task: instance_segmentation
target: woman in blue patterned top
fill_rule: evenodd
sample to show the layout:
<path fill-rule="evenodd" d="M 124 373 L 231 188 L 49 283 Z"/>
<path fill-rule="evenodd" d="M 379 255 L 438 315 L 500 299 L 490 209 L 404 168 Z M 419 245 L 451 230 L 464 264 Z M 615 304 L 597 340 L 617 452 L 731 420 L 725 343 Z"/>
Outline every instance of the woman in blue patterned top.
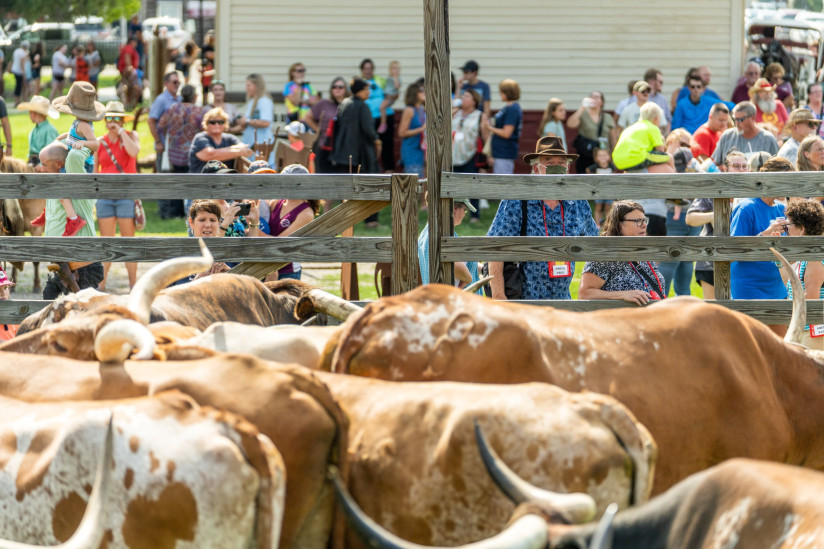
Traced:
<path fill-rule="evenodd" d="M 658 269 L 657 262 L 643 261 L 623 261 L 619 262 L 587 262 L 584 267 L 578 299 L 614 299 L 644 305 L 652 301 L 666 298 L 664 278 Z M 639 203 L 627 200 L 621 200 L 614 203 L 602 226 L 601 236 L 646 236 L 648 221 L 643 208 Z"/>

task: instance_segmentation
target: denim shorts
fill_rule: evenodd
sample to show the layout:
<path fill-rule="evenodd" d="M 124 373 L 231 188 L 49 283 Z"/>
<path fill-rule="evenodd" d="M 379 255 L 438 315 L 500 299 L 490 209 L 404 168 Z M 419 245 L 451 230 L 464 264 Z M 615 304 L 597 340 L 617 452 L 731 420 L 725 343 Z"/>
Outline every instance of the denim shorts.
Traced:
<path fill-rule="evenodd" d="M 116 217 L 125 219 L 128 218 L 133 219 L 135 216 L 135 201 L 132 199 L 121 199 L 117 200 L 107 199 L 98 199 L 96 203 L 97 217 L 99 219 Z"/>

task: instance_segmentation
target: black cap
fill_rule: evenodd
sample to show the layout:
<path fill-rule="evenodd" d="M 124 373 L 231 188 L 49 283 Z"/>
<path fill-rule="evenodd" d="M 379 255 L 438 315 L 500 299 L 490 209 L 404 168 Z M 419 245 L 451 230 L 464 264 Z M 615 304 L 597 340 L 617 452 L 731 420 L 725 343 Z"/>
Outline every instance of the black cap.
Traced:
<path fill-rule="evenodd" d="M 479 68 L 479 65 L 473 60 L 468 60 L 461 69 L 464 72 L 478 72 Z"/>
<path fill-rule="evenodd" d="M 352 80 L 350 86 L 350 90 L 353 95 L 356 94 L 369 86 L 369 83 L 365 80 L 360 78 L 356 78 Z"/>
<path fill-rule="evenodd" d="M 208 174 L 216 174 L 237 173 L 236 169 L 230 169 L 227 165 L 222 162 L 218 160 L 209 160 L 203 168 L 201 173 Z"/>

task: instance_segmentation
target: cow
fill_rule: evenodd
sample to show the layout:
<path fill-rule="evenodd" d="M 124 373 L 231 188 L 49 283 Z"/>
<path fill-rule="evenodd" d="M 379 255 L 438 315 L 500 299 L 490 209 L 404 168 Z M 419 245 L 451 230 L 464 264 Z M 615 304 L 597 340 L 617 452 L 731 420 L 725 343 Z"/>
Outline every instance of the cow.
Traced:
<path fill-rule="evenodd" d="M 49 356 L 0 352 L 0 394 L 31 402 L 58 401 L 64 406 L 75 401 L 136 398 L 176 388 L 201 405 L 231 412 L 245 418 L 274 443 L 282 456 L 286 471 L 286 499 L 280 547 L 316 549 L 325 548 L 331 537 L 334 547 L 339 547 L 343 534 L 339 526 L 333 533 L 334 495 L 325 475 L 328 463 L 338 463 L 345 475 L 348 468 L 348 421 L 324 384 L 308 370 L 299 366 L 280 365 L 245 355 L 226 354 L 190 361 L 128 361 L 123 366 Z"/>
<path fill-rule="evenodd" d="M 200 407 L 189 397 L 173 390 L 148 397 L 114 401 L 30 403 L 0 396 L 0 505 L 3 509 L 0 536 L 43 545 L 66 541 L 76 529 L 87 499 L 84 487 L 91 485 L 93 456 L 99 455 L 109 416 L 114 428 L 112 483 L 107 500 L 106 535 L 108 547 L 174 547 L 179 542 L 206 548 L 276 547 L 284 513 L 285 477 L 283 461 L 272 443 L 250 423 L 230 413 Z"/>
<path fill-rule="evenodd" d="M 29 223 L 36 218 L 45 208 L 45 199 L 3 199 L 0 203 L 0 231 L 6 236 L 23 236 L 27 231 L 32 236 L 42 236 L 44 226 L 33 226 Z M 0 173 L 33 173 L 34 169 L 23 160 L 10 157 L 3 157 L 0 161 Z M 39 262 L 33 262 L 34 275 L 32 293 L 38 293 L 42 292 L 39 268 Z M 13 262 L 12 278 L 16 283 L 18 273 L 23 267 L 23 262 Z M 10 212 L 15 221 L 7 223 L 5 212 Z"/>
<path fill-rule="evenodd" d="M 349 418 L 350 470 L 347 485 L 367 513 L 398 536 L 425 545 L 460 545 L 488 537 L 503 527 L 514 506 L 496 491 L 477 454 L 472 419 L 477 418 L 488 432 L 494 444 L 530 482 L 564 492 L 584 492 L 573 515 L 582 523 L 614 501 L 623 508 L 646 501 L 651 490 L 656 447 L 645 428 L 639 424 L 628 410 L 610 397 L 594 394 L 573 394 L 544 383 L 502 386 L 459 383 L 398 383 L 325 373 L 317 373 Z"/>
<path fill-rule="evenodd" d="M 582 490 L 594 495 L 601 509 L 616 500 L 624 507 L 647 500 L 651 488 L 656 448 L 646 429 L 622 406 L 609 397 L 591 394 L 572 394 L 542 382 L 516 386 L 492 386 L 458 383 L 397 383 L 316 372 L 349 420 L 350 485 L 358 498 L 397 534 L 428 544 L 460 544 L 484 537 L 502 526 L 512 507 L 502 498 L 481 497 L 491 492 L 491 483 L 485 482 L 481 460 L 464 457 L 474 455 L 470 419 L 481 414 L 500 445 L 506 448 L 531 480 L 563 490 Z M 129 335 L 128 326 L 144 333 L 143 339 L 151 346 L 155 337 L 139 323 L 125 320 L 106 325 L 95 341 L 99 360 L 114 365 L 130 356 L 132 346 L 141 347 L 140 333 Z M 590 517 L 597 509 L 586 505 L 580 515 Z"/>
<path fill-rule="evenodd" d="M 76 527 L 70 538 L 64 542 L 51 547 L 58 549 L 87 549 L 100 546 L 104 540 L 106 532 L 105 527 L 108 515 L 106 502 L 109 496 L 112 482 L 111 464 L 113 452 L 113 433 L 112 422 L 110 418 L 106 431 L 102 455 L 97 461 L 97 468 L 84 511 L 78 522 L 76 515 L 71 517 Z M 16 541 L 0 539 L 0 549 L 33 549 L 45 547 L 41 545 L 33 545 Z M 34 518 L 34 524 L 43 519 L 41 515 Z M 0 438 L 0 447 L 9 440 Z M 83 494 L 87 493 L 88 485 L 84 485 Z M 3 452 L 4 458 L 8 452 Z M 15 440 L 18 437 L 13 434 Z"/>
<path fill-rule="evenodd" d="M 402 295 L 384 298 L 350 317 L 324 355 L 324 370 L 391 380 L 498 383 L 549 382 L 570 391 L 588 390 L 610 395 L 628 407 L 649 430 L 660 448 L 653 494 L 660 493 L 687 476 L 733 457 L 748 457 L 824 469 L 824 411 L 823 354 L 778 338 L 762 323 L 746 315 L 692 298 L 674 298 L 639 309 L 624 308 L 583 313 L 489 300 L 444 286 L 427 285 Z M 804 327 L 803 297 L 795 307 L 789 335 Z"/>
<path fill-rule="evenodd" d="M 109 322 L 122 318 L 136 320 L 146 324 L 159 321 L 171 321 L 203 331 L 215 322 L 232 321 L 263 326 L 300 322 L 315 311 L 306 306 L 299 309 L 306 315 L 295 317 L 296 306 L 301 299 L 320 293 L 325 295 L 327 301 L 348 303 L 299 281 L 290 280 L 262 283 L 254 278 L 240 275 L 218 274 L 176 287 L 164 289 L 169 283 L 189 273 L 200 272 L 212 264 L 212 257 L 201 241 L 203 255 L 198 258 L 178 258 L 160 263 L 139 279 L 129 296 L 115 296 L 88 289 L 61 297 L 42 310 L 24 320 L 16 337 L 0 346 L 5 351 L 63 356 L 83 360 L 94 360 L 94 340 L 98 331 Z"/>
<path fill-rule="evenodd" d="M 628 549 L 645 548 L 678 549 L 747 547 L 752 549 L 785 548 L 810 549 L 824 546 L 824 474 L 801 467 L 742 458 L 735 458 L 690 476 L 643 505 L 616 513 L 607 535 L 603 523 L 576 524 L 570 513 L 580 502 L 564 494 L 556 494 L 530 486 L 506 529 L 495 537 L 468 547 L 490 547 L 514 549 Z M 357 505 L 333 471 L 335 487 L 353 530 L 359 533 L 374 549 L 424 549 L 421 545 L 398 538 L 376 524 Z M 509 484 L 526 484 L 524 480 L 516 477 L 479 436 L 484 462 L 493 478 L 502 478 L 500 486 L 506 491 Z"/>

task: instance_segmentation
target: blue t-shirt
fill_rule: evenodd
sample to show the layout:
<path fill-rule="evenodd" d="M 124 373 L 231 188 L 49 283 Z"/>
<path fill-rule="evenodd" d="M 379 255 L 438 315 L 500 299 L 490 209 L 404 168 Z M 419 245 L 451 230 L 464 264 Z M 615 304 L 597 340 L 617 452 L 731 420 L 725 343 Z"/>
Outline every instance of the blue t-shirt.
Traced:
<path fill-rule="evenodd" d="M 368 99 L 365 102 L 370 109 L 372 117 L 376 119 L 380 117 L 380 107 L 385 97 L 384 90 L 380 82 L 374 79 L 366 81 L 369 83 L 370 95 Z M 389 106 L 387 109 L 387 116 L 394 114 L 394 112 Z"/>
<path fill-rule="evenodd" d="M 682 99 L 678 100 L 672 120 L 672 129 L 683 128 L 692 134 L 702 125 L 707 121 L 711 108 L 719 101 L 716 99 L 705 94 L 701 96 L 698 104 L 693 104 L 688 95 Z"/>
<path fill-rule="evenodd" d="M 598 231 L 588 202 L 584 200 L 570 201 L 563 201 L 551 211 L 542 200 L 528 200 L 526 236 L 598 236 Z M 573 277 L 550 278 L 548 262 L 523 262 L 524 278 L 523 299 L 571 299 L 569 287 Z M 487 236 L 520 236 L 521 214 L 521 202 L 517 200 L 502 200 Z M 573 261 L 570 268 L 574 273 L 575 265 Z M 546 228 L 544 224 L 544 211 L 546 215 Z"/>
<path fill-rule="evenodd" d="M 731 263 L 731 294 L 733 299 L 786 299 L 786 290 L 778 269 L 773 262 L 741 262 Z M 734 236 L 755 236 L 766 229 L 774 219 L 784 216 L 784 205 L 777 203 L 771 207 L 760 198 L 749 198 L 740 202 L 733 210 L 731 219 L 730 234 Z"/>
<path fill-rule="evenodd" d="M 518 155 L 519 149 L 518 143 L 522 127 L 522 111 L 519 103 L 514 103 L 507 105 L 496 113 L 493 125 L 497 128 L 502 128 L 508 125 L 514 125 L 514 130 L 508 140 L 493 134 L 492 143 L 492 157 L 504 159 L 516 159 Z"/>
<path fill-rule="evenodd" d="M 485 82 L 480 79 L 477 83 L 473 84 L 467 83 L 469 82 L 463 84 L 460 91 L 462 93 L 468 89 L 474 90 L 481 95 L 482 103 L 478 107 L 479 110 L 484 111 L 484 102 L 491 100 L 491 95 L 490 86 Z"/>

